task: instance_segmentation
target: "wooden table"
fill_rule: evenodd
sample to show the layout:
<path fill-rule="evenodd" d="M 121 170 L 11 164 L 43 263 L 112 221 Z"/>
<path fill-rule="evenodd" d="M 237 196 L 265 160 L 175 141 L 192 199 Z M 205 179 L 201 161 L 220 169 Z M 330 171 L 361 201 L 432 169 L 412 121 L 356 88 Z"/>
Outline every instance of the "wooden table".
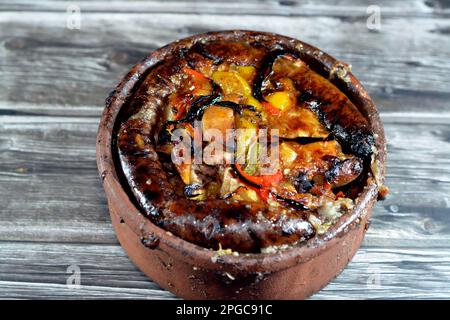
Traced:
<path fill-rule="evenodd" d="M 361 249 L 342 274 L 312 299 L 345 298 L 450 298 L 450 5 L 448 1 L 329 1 L 325 4 L 301 4 L 294 1 L 266 1 L 241 3 L 233 1 L 79 1 L 82 22 L 79 30 L 67 28 L 67 7 L 74 1 L 0 1 L 0 298 L 139 298 L 154 299 L 175 297 L 148 280 L 129 260 L 116 240 L 95 162 L 95 136 L 105 97 L 129 68 L 156 48 L 181 37 L 206 31 L 237 28 L 270 31 L 298 38 L 317 46 L 353 66 L 353 71 L 369 91 L 380 109 L 388 140 L 388 185 L 392 191 L 390 197 L 376 206 L 371 226 Z M 377 4 L 381 9 L 381 30 L 369 30 L 366 25 L 368 4 Z M 66 284 L 68 279 L 78 267 L 81 272 L 81 287 Z"/>

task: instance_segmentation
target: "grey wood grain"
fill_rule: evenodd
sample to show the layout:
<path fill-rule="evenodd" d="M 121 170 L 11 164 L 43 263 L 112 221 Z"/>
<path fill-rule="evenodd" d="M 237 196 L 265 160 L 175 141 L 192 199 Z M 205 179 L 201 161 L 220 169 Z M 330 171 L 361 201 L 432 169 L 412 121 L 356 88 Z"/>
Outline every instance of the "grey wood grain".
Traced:
<path fill-rule="evenodd" d="M 410 0 L 406 2 L 402 0 L 379 0 L 375 2 L 371 0 L 354 1 L 350 0 L 330 0 L 319 2 L 295 0 L 256 0 L 246 1 L 232 0 L 228 1 L 214 0 L 210 1 L 200 0 L 128 1 L 95 1 L 83 0 L 75 2 L 86 12 L 159 13 L 197 13 L 230 15 L 228 14 L 241 15 L 245 14 L 260 15 L 265 15 L 269 12 L 273 15 L 306 16 L 333 16 L 346 18 L 365 15 L 367 6 L 375 4 L 382 7 L 384 15 L 389 17 L 410 16 L 443 16 L 449 13 L 448 0 Z M 41 0 L 37 1 L 29 0 L 20 0 L 18 1 L 6 1 L 0 4 L 0 10 L 7 11 L 58 12 L 67 10 L 67 5 L 75 3 L 70 0 Z"/>
<path fill-rule="evenodd" d="M 173 40 L 198 32 L 237 28 L 271 31 L 302 39 L 353 65 L 354 72 L 373 96 L 381 111 L 388 140 L 388 184 L 391 190 L 390 198 L 375 207 L 371 226 L 361 249 L 343 273 L 312 299 L 354 298 L 450 298 L 450 72 L 449 2 L 445 1 L 399 1 L 377 1 L 382 11 L 382 29 L 375 33 L 366 28 L 366 8 L 372 1 L 330 1 L 325 4 L 290 1 L 112 1 L 78 1 L 82 10 L 81 30 L 68 30 L 66 25 L 68 1 L 0 1 L 0 298 L 138 298 L 149 299 L 176 298 L 147 279 L 128 259 L 116 240 L 109 218 L 106 202 L 95 164 L 95 136 L 104 98 L 128 69 L 152 50 Z M 73 289 L 66 285 L 70 264 L 81 268 L 81 288 Z"/>
<path fill-rule="evenodd" d="M 155 299 L 162 298 L 175 298 L 173 295 L 160 289 L 137 270 L 117 245 L 91 245 L 48 243 L 27 243 L 7 242 L 2 244 L 0 255 L 0 272 L 3 276 L 0 280 L 0 296 L 10 298 L 62 298 L 66 299 L 127 298 Z M 448 294 L 448 284 L 450 280 L 450 253 L 449 249 L 433 248 L 422 249 L 400 248 L 393 246 L 389 248 L 377 247 L 362 247 L 345 271 L 312 299 L 353 299 L 370 297 L 382 299 L 423 298 L 445 298 Z M 67 285 L 67 281 L 71 273 L 66 270 L 73 265 L 80 267 L 80 288 L 74 288 Z"/>
<path fill-rule="evenodd" d="M 83 13 L 80 31 L 66 29 L 66 16 L 64 12 L 0 12 L 0 48 L 3 58 L 0 67 L 0 77 L 9 81 L 0 83 L 0 100 L 10 104 L 59 107 L 80 106 L 82 112 L 88 106 L 102 107 L 104 99 L 120 77 L 135 63 L 154 49 L 178 38 L 205 31 L 238 28 L 251 29 L 276 32 L 302 39 L 315 45 L 353 66 L 354 72 L 362 81 L 382 110 L 402 110 L 405 103 L 410 111 L 434 111 L 448 109 L 450 61 L 450 38 L 445 30 L 450 29 L 450 20 L 445 18 L 387 18 L 383 20 L 381 32 L 372 32 L 367 29 L 365 16 L 348 22 L 335 17 L 320 17 L 260 16 L 248 15 L 238 18 L 232 16 L 188 14 L 159 14 L 145 13 L 133 14 L 132 24 L 128 13 Z M 99 29 L 104 31 L 99 37 Z"/>

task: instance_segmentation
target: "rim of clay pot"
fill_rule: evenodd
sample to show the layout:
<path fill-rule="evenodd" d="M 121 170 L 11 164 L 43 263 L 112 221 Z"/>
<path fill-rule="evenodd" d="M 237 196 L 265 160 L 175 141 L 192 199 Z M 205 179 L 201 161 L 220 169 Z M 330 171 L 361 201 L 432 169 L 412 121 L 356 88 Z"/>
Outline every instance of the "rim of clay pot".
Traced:
<path fill-rule="evenodd" d="M 160 247 L 174 253 L 179 252 L 194 264 L 207 268 L 216 268 L 220 265 L 221 270 L 250 270 L 256 272 L 271 272 L 287 268 L 296 264 L 310 260 L 335 243 L 334 239 L 344 236 L 350 228 L 358 225 L 360 218 L 369 211 L 378 197 L 378 187 L 384 183 L 386 148 L 384 132 L 376 107 L 366 91 L 360 83 L 352 74 L 347 65 L 333 58 L 319 49 L 301 41 L 277 34 L 242 30 L 229 30 L 231 31 L 212 32 L 196 35 L 173 42 L 155 51 L 132 68 L 106 100 L 106 105 L 100 122 L 97 140 L 97 163 L 105 188 L 114 188 L 114 195 L 124 208 L 121 218 L 137 235 L 151 234 L 158 237 Z M 275 41 L 281 45 L 291 47 L 301 52 L 305 60 L 313 69 L 326 76 L 351 100 L 367 119 L 375 138 L 375 146 L 377 150 L 374 154 L 374 162 L 376 169 L 372 178 L 367 178 L 367 183 L 356 200 L 352 212 L 344 215 L 322 235 L 316 236 L 309 240 L 286 249 L 271 253 L 227 254 L 218 256 L 217 251 L 202 247 L 184 240 L 167 232 L 154 224 L 144 216 L 124 188 L 118 174 L 123 168 L 116 168 L 112 143 L 116 123 L 121 108 L 125 106 L 150 69 L 171 54 L 176 54 L 179 49 L 192 45 L 195 41 L 226 40 L 233 39 L 237 40 L 250 38 Z"/>

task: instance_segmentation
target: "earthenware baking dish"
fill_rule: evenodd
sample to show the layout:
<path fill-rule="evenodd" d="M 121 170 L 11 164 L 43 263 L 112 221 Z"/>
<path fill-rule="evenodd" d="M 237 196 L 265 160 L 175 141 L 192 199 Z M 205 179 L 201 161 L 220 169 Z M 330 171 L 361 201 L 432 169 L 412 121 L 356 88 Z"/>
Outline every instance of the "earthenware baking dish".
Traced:
<path fill-rule="evenodd" d="M 358 249 L 368 226 L 372 208 L 377 199 L 384 196 L 387 190 L 384 184 L 386 146 L 383 129 L 374 103 L 360 83 L 351 73 L 347 65 L 336 60 L 320 50 L 298 40 L 274 34 L 249 31 L 226 31 L 201 34 L 177 41 L 159 49 L 132 68 L 108 98 L 99 128 L 97 142 L 97 164 L 104 186 L 113 225 L 121 245 L 137 266 L 156 283 L 180 297 L 190 299 L 303 299 L 319 290 L 342 271 Z M 324 232 L 298 244 L 279 250 L 266 251 L 262 253 L 238 253 L 228 254 L 221 249 L 199 246 L 157 226 L 146 216 L 130 190 L 117 154 L 115 138 L 120 126 L 129 115 L 127 108 L 145 78 L 153 68 L 166 59 L 172 58 L 196 44 L 220 41 L 234 41 L 258 43 L 294 52 L 314 71 L 326 78 L 349 98 L 366 120 L 374 139 L 370 162 L 370 168 L 350 211 L 343 215 Z"/>

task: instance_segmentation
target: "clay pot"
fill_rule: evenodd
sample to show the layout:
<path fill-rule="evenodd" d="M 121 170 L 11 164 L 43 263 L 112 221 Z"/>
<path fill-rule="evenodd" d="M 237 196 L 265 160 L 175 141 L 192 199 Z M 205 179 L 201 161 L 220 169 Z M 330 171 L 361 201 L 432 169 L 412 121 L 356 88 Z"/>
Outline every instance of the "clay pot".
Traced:
<path fill-rule="evenodd" d="M 351 74 L 346 66 L 318 49 L 300 41 L 274 34 L 246 31 L 227 31 L 197 35 L 175 42 L 157 50 L 131 69 L 106 101 L 106 106 L 99 127 L 97 145 L 97 165 L 103 181 L 113 225 L 120 243 L 131 259 L 146 275 L 163 288 L 168 290 L 180 297 L 190 299 L 303 299 L 318 291 L 341 272 L 355 254 L 361 243 L 368 224 L 372 208 L 377 199 L 379 188 L 384 183 L 385 161 L 385 141 L 383 129 L 374 103 L 357 79 Z M 345 215 L 321 237 L 315 237 L 303 244 L 280 252 L 261 254 L 221 255 L 216 251 L 210 250 L 185 241 L 158 227 L 142 214 L 125 187 L 119 163 L 115 159 L 112 137 L 119 119 L 119 113 L 147 73 L 152 67 L 167 56 L 199 39 L 244 39 L 250 37 L 263 39 L 301 48 L 306 55 L 305 61 L 316 71 L 329 78 L 341 91 L 345 93 L 367 118 L 376 138 L 376 147 L 378 151 L 375 155 L 372 174 L 362 192 L 356 200 L 353 211 Z"/>

